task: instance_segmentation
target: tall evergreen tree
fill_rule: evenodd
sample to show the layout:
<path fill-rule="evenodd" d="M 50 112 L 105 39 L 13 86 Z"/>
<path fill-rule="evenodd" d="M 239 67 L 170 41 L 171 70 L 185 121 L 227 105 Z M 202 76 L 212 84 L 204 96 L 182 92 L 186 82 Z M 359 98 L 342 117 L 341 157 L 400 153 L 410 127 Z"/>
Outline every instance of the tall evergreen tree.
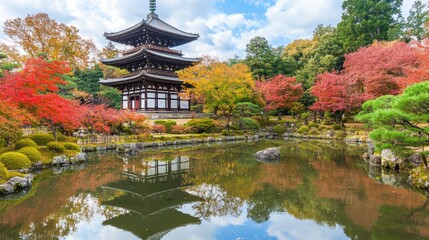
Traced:
<path fill-rule="evenodd" d="M 401 24 L 402 19 L 401 12 L 402 0 L 345 0 L 343 3 L 343 11 L 342 20 L 338 25 L 338 32 L 339 36 L 342 41 L 345 52 L 352 52 L 363 46 L 370 44 L 375 40 L 392 40 L 398 38 L 400 34 Z"/>
<path fill-rule="evenodd" d="M 426 37 L 428 37 L 428 32 L 426 28 L 425 29 L 425 25 L 428 21 L 429 17 L 429 12 L 428 5 L 423 3 L 422 2 L 421 0 L 417 0 L 413 5 L 410 11 L 410 13 L 407 19 L 405 32 L 405 36 L 407 40 L 410 40 L 415 39 L 420 41 L 421 40 Z"/>

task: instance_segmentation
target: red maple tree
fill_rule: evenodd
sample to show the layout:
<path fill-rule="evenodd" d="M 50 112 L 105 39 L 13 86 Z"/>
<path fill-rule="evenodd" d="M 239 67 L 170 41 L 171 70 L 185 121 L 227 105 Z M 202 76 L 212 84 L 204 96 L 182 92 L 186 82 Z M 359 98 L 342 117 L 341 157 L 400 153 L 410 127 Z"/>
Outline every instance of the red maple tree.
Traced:
<path fill-rule="evenodd" d="M 267 104 L 265 108 L 267 110 L 271 110 L 290 109 L 293 105 L 293 103 L 299 100 L 303 93 L 302 83 L 296 83 L 296 78 L 292 77 L 287 77 L 283 75 L 278 75 L 270 80 L 263 82 L 257 82 L 257 87 L 264 97 Z"/>

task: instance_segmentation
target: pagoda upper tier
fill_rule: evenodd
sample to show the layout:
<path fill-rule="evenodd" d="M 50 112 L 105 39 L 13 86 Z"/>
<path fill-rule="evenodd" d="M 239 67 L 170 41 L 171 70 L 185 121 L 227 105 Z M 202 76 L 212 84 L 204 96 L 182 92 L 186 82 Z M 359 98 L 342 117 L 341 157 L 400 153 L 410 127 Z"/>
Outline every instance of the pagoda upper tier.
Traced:
<path fill-rule="evenodd" d="M 146 44 L 136 47 L 123 53 L 124 55 L 109 59 L 101 59 L 101 62 L 104 64 L 121 68 L 126 69 L 131 72 L 138 71 L 144 69 L 157 69 L 169 71 L 176 71 L 187 67 L 200 60 L 196 58 L 189 58 L 183 57 L 181 52 L 176 50 L 172 50 L 166 47 L 157 46 L 155 45 Z"/>
<path fill-rule="evenodd" d="M 182 45 L 193 41 L 199 38 L 199 34 L 194 34 L 185 32 L 174 27 L 166 23 L 160 19 L 156 13 L 153 12 L 148 15 L 147 19 L 142 21 L 135 25 L 131 27 L 121 31 L 112 33 L 105 33 L 104 36 L 111 41 L 119 43 L 136 47 L 146 44 L 150 44 L 168 47 L 168 48 Z"/>

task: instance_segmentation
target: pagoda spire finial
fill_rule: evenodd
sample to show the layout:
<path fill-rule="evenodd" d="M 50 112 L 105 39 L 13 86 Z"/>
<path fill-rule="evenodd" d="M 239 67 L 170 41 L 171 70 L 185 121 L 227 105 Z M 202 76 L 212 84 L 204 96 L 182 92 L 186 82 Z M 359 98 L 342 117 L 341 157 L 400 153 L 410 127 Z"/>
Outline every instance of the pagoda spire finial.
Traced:
<path fill-rule="evenodd" d="M 149 0 L 149 9 L 151 13 L 155 13 L 156 9 L 156 0 Z"/>

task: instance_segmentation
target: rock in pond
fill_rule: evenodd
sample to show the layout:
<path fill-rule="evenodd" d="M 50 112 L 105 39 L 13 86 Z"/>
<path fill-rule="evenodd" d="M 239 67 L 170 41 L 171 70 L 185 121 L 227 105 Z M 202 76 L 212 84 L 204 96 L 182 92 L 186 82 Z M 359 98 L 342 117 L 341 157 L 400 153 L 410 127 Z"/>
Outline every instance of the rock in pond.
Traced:
<path fill-rule="evenodd" d="M 34 176 L 32 174 L 28 174 L 24 177 L 14 177 L 10 179 L 5 183 L 0 185 L 0 194 L 4 195 L 11 194 L 18 190 L 27 188 L 31 187 L 33 179 Z"/>
<path fill-rule="evenodd" d="M 269 148 L 258 152 L 254 154 L 254 156 L 258 161 L 265 162 L 275 162 L 279 160 L 280 158 L 280 148 Z"/>

